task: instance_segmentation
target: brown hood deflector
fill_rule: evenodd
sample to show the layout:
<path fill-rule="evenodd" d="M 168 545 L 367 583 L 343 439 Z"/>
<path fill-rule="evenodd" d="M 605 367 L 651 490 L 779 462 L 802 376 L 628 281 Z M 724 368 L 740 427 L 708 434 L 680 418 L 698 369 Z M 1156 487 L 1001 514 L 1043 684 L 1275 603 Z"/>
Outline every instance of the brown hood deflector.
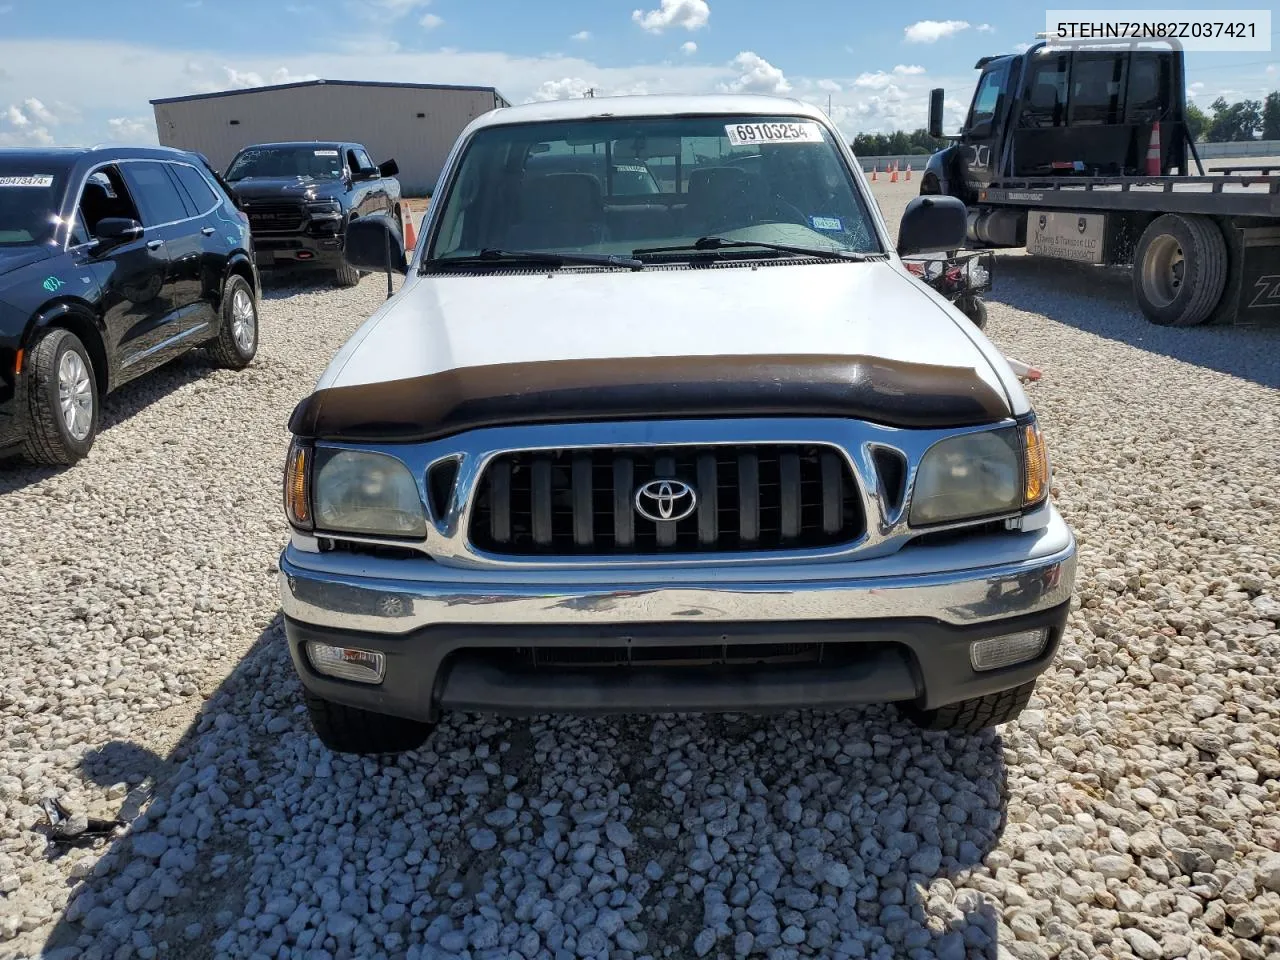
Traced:
<path fill-rule="evenodd" d="M 297 405 L 289 427 L 300 438 L 356 442 L 427 441 L 478 428 L 565 422 L 724 417 L 844 417 L 904 428 L 952 428 L 990 423 L 1012 416 L 1007 398 L 971 368 L 903 363 L 879 358 L 820 355 L 712 356 L 557 360 L 465 367 L 412 378 L 318 390 Z"/>

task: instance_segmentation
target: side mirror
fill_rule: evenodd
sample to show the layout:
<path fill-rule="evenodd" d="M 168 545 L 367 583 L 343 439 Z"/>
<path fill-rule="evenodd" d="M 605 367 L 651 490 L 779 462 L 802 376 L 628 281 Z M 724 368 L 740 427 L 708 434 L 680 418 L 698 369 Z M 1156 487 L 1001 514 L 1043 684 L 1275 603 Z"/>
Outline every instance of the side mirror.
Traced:
<path fill-rule="evenodd" d="M 348 264 L 355 268 L 366 272 L 393 271 L 403 274 L 408 271 L 401 229 L 395 218 L 382 214 L 373 214 L 351 221 L 347 226 L 344 243 L 344 257 Z"/>
<path fill-rule="evenodd" d="M 398 165 L 394 159 L 388 159 L 378 166 L 379 174 L 384 177 L 389 177 L 396 176 L 399 171 Z"/>
<path fill-rule="evenodd" d="M 944 88 L 935 88 L 930 91 L 930 97 L 928 119 L 928 131 L 930 136 L 937 139 L 943 138 L 943 110 Z"/>
<path fill-rule="evenodd" d="M 141 238 L 144 232 L 142 224 L 131 218 L 120 218 L 110 217 L 99 220 L 94 229 L 94 238 L 99 241 L 101 246 L 116 245 Z"/>
<path fill-rule="evenodd" d="M 967 211 L 964 203 L 955 197 L 929 195 L 916 197 L 907 206 L 899 226 L 898 252 L 900 256 L 930 252 L 949 251 L 961 248 L 965 242 L 967 230 Z"/>

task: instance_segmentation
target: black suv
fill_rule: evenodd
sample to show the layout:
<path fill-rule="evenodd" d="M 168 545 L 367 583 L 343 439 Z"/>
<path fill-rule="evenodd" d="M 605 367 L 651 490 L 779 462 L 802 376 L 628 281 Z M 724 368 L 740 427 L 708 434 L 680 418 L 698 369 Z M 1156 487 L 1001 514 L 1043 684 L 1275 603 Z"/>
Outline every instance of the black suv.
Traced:
<path fill-rule="evenodd" d="M 0 452 L 21 449 L 36 462 L 66 466 L 86 456 L 95 439 L 102 395 L 196 346 L 205 345 L 220 366 L 239 369 L 250 364 L 257 350 L 259 284 L 247 220 L 201 155 L 163 148 L 98 148 L 90 149 L 0 149 Z"/>
<path fill-rule="evenodd" d="M 401 195 L 397 163 L 392 159 L 374 166 L 365 147 L 358 143 L 317 141 L 261 144 L 246 147 L 235 156 L 224 175 L 248 216 L 255 241 L 258 268 L 307 267 L 333 270 L 340 286 L 354 286 L 361 274 L 344 260 L 342 253 L 347 222 L 377 212 L 399 217 Z"/>

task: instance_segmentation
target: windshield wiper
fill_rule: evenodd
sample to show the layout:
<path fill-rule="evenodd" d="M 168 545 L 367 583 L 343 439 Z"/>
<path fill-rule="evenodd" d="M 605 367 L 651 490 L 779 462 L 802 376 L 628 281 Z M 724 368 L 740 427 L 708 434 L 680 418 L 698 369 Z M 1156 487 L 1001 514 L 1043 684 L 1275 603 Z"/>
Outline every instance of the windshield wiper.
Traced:
<path fill-rule="evenodd" d="M 713 236 L 705 236 L 690 244 L 686 244 L 635 249 L 631 252 L 635 258 L 655 254 L 693 251 L 704 252 L 722 250 L 755 248 L 787 253 L 798 256 L 810 256 L 831 259 L 858 262 L 886 257 L 881 253 L 868 253 L 827 248 L 816 248 L 759 241 L 742 241 Z"/>
<path fill-rule="evenodd" d="M 609 266 L 640 270 L 644 269 L 644 263 L 637 259 L 619 254 L 605 254 L 527 251 L 515 251 L 487 248 L 474 255 L 455 257 L 440 257 L 424 260 L 422 268 L 486 264 L 502 262 L 521 262 L 553 266 L 576 265 L 588 265 Z"/>

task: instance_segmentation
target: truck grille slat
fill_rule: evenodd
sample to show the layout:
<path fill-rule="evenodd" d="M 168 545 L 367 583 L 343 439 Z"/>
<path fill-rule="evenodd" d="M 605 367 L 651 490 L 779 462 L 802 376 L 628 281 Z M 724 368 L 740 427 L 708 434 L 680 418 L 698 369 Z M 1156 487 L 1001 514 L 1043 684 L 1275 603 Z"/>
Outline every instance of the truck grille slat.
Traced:
<path fill-rule="evenodd" d="M 487 465 L 475 489 L 469 534 L 476 549 L 498 555 L 531 556 L 635 555 L 807 549 L 851 543 L 864 535 L 865 523 L 856 482 L 847 460 L 839 451 L 821 444 L 757 444 L 749 446 L 676 446 L 500 453 Z M 674 520 L 648 519 L 637 511 L 636 491 L 657 478 L 680 481 L 696 490 L 695 508 Z"/>

